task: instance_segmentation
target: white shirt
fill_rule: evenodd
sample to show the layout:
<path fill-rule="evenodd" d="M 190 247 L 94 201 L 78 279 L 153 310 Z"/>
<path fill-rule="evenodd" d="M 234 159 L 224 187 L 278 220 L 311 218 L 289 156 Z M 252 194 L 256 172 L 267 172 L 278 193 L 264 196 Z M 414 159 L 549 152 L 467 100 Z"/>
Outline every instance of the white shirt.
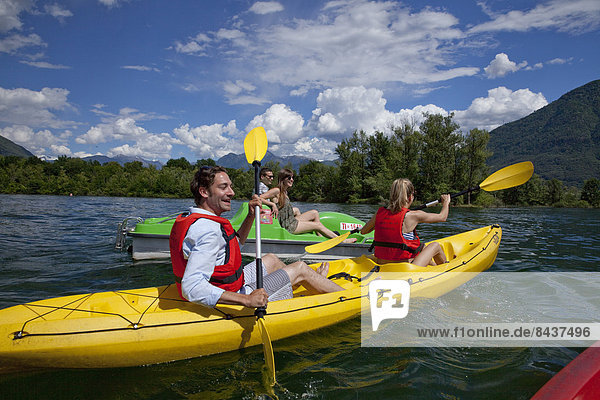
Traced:
<path fill-rule="evenodd" d="M 221 226 L 218 222 L 203 218 L 193 223 L 188 230 L 182 246 L 183 256 L 188 260 L 181 285 L 184 297 L 191 302 L 200 303 L 214 308 L 224 291 L 225 290 L 210 283 L 209 280 L 213 273 L 216 265 L 221 265 L 225 263 L 226 248 L 227 244 L 221 230 Z M 191 207 L 189 212 L 211 215 L 216 215 L 204 209 Z M 246 293 L 245 287 L 241 286 L 240 293 Z"/>

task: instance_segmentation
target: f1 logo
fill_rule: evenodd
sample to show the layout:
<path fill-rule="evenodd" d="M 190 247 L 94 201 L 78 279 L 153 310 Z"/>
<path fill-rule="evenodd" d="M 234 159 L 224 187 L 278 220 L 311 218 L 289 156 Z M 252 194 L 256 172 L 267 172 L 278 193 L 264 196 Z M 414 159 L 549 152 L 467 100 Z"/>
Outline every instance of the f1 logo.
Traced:
<path fill-rule="evenodd" d="M 410 291 L 410 285 L 407 281 L 401 280 L 375 280 L 369 283 L 369 293 L 371 313 L 372 327 L 373 331 L 377 330 L 382 320 L 389 319 L 401 319 L 406 317 L 409 309 Z"/>

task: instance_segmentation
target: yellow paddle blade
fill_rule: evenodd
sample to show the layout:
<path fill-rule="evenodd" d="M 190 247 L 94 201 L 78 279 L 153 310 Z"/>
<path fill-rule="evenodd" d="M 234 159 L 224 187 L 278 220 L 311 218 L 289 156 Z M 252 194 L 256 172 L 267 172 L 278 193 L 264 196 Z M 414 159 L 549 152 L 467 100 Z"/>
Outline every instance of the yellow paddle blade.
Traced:
<path fill-rule="evenodd" d="M 265 155 L 267 150 L 268 145 L 267 136 L 265 131 L 263 127 L 256 127 L 249 132 L 245 138 L 244 143 L 244 148 L 246 157 L 249 164 L 251 164 L 255 161 L 261 161 Z"/>
<path fill-rule="evenodd" d="M 268 332 L 266 326 L 264 318 L 257 318 L 257 322 L 262 339 L 263 347 L 265 362 L 267 368 L 268 378 L 268 383 L 270 386 L 274 386 L 276 382 L 275 371 L 275 366 L 273 349 L 271 340 Z"/>
<path fill-rule="evenodd" d="M 351 232 L 349 231 L 335 238 L 330 239 L 326 241 L 307 246 L 305 248 L 306 253 L 314 253 L 312 254 L 323 252 L 338 245 L 346 239 L 347 239 Z"/>
<path fill-rule="evenodd" d="M 533 174 L 534 170 L 534 166 L 531 162 L 527 161 L 508 166 L 497 171 L 484 180 L 479 186 L 482 190 L 491 191 L 500 190 L 517 186 L 523 184 L 529 180 Z"/>

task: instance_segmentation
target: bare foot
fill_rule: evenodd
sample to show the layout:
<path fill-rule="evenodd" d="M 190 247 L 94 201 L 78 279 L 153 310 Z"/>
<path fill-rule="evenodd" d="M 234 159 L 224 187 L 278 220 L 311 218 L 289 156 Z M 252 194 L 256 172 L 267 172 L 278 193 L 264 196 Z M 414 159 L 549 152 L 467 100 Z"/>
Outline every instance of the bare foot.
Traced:
<path fill-rule="evenodd" d="M 329 269 L 329 263 L 327 262 L 323 262 L 315 271 L 324 277 L 327 278 L 327 276 Z"/>
<path fill-rule="evenodd" d="M 346 239 L 342 242 L 347 243 L 354 243 L 358 240 L 355 238 L 349 238 L 347 239 Z"/>

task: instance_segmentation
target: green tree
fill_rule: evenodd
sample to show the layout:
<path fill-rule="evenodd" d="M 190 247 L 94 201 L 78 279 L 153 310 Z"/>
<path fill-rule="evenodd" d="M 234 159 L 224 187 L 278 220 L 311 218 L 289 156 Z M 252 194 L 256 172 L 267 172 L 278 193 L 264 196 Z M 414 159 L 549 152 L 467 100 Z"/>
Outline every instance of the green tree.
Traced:
<path fill-rule="evenodd" d="M 488 150 L 487 146 L 489 142 L 490 136 L 486 130 L 473 129 L 468 132 L 465 138 L 461 150 L 461 160 L 459 170 L 463 171 L 463 179 L 458 179 L 460 187 L 464 186 L 470 188 L 475 186 L 481 182 L 488 174 L 488 169 L 485 161 L 493 154 Z M 471 193 L 467 193 L 467 204 L 471 204 Z"/>
<path fill-rule="evenodd" d="M 366 179 L 368 172 L 367 157 L 368 141 L 366 133 L 362 130 L 359 132 L 354 132 L 352 137 L 348 139 L 344 139 L 336 148 L 336 152 L 339 157 L 339 169 L 338 174 L 339 184 L 336 196 L 341 202 L 356 202 L 366 197 Z"/>
<path fill-rule="evenodd" d="M 330 195 L 337 183 L 333 178 L 335 167 L 326 165 L 320 162 L 312 160 L 307 164 L 301 166 L 299 170 L 298 179 L 294 183 L 294 188 L 295 198 L 300 201 L 315 202 L 333 201 Z"/>
<path fill-rule="evenodd" d="M 454 185 L 457 175 L 456 171 L 459 167 L 457 164 L 457 157 L 458 145 L 462 142 L 462 137 L 459 132 L 459 126 L 453 120 L 454 114 L 452 113 L 445 117 L 439 114 L 426 114 L 426 120 L 420 125 L 420 130 L 423 136 L 423 147 L 420 165 L 421 170 L 419 186 L 422 192 L 426 198 L 433 198 L 443 193 L 448 193 Z"/>
<path fill-rule="evenodd" d="M 422 136 L 413 125 L 407 123 L 400 127 L 393 128 L 393 133 L 391 139 L 391 169 L 393 179 L 404 177 L 409 179 L 413 182 L 416 182 L 419 174 L 419 162 L 422 144 Z"/>
<path fill-rule="evenodd" d="M 178 168 L 184 170 L 190 170 L 193 168 L 189 161 L 183 157 L 182 157 L 178 159 L 172 159 L 168 160 L 164 167 L 165 168 Z"/>
<path fill-rule="evenodd" d="M 552 179 L 551 181 L 547 182 L 547 186 L 548 196 L 550 200 L 550 205 L 559 205 L 563 199 L 564 193 L 564 184 L 557 179 Z"/>
<path fill-rule="evenodd" d="M 585 181 L 581 193 L 581 200 L 585 201 L 591 206 L 596 208 L 600 207 L 600 180 L 596 178 L 593 178 Z"/>

